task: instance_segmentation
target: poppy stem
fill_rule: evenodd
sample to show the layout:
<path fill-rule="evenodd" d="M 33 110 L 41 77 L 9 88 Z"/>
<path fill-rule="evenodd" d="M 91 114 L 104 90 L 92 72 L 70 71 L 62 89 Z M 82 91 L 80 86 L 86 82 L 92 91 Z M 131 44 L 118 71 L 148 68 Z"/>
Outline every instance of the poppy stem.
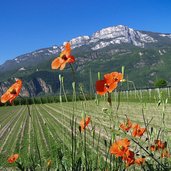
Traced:
<path fill-rule="evenodd" d="M 84 148 L 85 162 L 86 170 L 88 170 L 87 167 L 87 155 L 86 142 L 86 130 L 85 128 L 84 135 Z M 84 118 L 84 127 L 86 127 L 86 120 L 85 122 L 86 115 Z"/>
<path fill-rule="evenodd" d="M 30 110 L 30 108 L 28 104 L 27 103 L 28 112 L 30 117 L 31 117 Z"/>
<path fill-rule="evenodd" d="M 71 124 L 71 129 L 72 135 L 71 133 L 72 145 L 72 171 L 74 170 L 74 115 L 72 115 Z"/>
<path fill-rule="evenodd" d="M 31 117 L 30 108 L 27 102 L 26 106 L 27 106 L 29 116 Z M 19 96 L 20 98 L 24 100 L 25 100 L 20 94 Z"/>
<path fill-rule="evenodd" d="M 116 111 L 118 112 L 120 105 L 120 91 L 118 86 L 118 102 Z"/>
<path fill-rule="evenodd" d="M 111 93 L 108 92 L 108 96 L 107 100 L 110 106 L 111 108 L 112 106 L 112 104 Z"/>
<path fill-rule="evenodd" d="M 73 78 L 73 82 L 76 82 L 75 75 L 75 70 L 72 64 L 70 62 L 71 71 L 72 69 Z"/>

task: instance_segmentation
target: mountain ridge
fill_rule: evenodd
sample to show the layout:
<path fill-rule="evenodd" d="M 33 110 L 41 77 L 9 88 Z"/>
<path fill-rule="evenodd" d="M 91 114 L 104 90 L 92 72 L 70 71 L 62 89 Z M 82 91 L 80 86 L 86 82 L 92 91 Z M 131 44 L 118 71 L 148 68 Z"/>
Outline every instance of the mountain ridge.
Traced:
<path fill-rule="evenodd" d="M 116 26 L 111 26 L 104 28 L 102 28 L 102 29 L 95 32 L 90 36 L 87 36 L 87 35 L 75 37 L 70 40 L 72 47 L 73 48 L 79 47 L 83 45 L 86 45 L 86 39 L 87 40 L 91 39 L 91 37 L 97 37 L 97 34 L 101 32 L 105 32 L 107 30 L 114 29 L 112 28 L 117 29 L 118 27 L 126 29 L 130 29 L 131 31 L 135 29 L 133 29 L 123 25 L 118 25 Z M 56 45 L 51 46 L 53 47 L 43 48 L 42 48 L 35 50 L 32 51 L 18 56 L 13 59 L 10 59 L 6 61 L 2 64 L 0 66 L 2 66 L 5 62 L 17 59 L 18 58 L 20 58 L 24 56 L 25 55 L 33 54 L 39 52 L 43 50 L 54 48 L 54 49 L 57 48 L 58 50 L 55 54 L 60 52 L 63 48 L 63 45 L 59 45 L 60 46 Z M 171 33 L 166 33 L 154 32 L 150 31 L 136 30 L 138 33 L 141 32 L 150 32 L 154 33 L 159 34 L 163 37 L 167 37 L 171 38 Z M 79 41 L 82 41 L 80 40 L 85 41 L 85 43 L 82 43 L 82 42 L 79 44 Z M 156 42 L 154 41 L 156 40 L 152 41 L 152 42 Z M 66 42 L 62 43 L 64 44 Z M 78 43 L 78 46 L 75 45 L 77 45 Z M 94 50 L 96 50 L 95 48 Z"/>
<path fill-rule="evenodd" d="M 92 75 L 94 82 L 97 78 L 97 72 L 100 71 L 103 73 L 112 71 L 114 69 L 119 70 L 123 64 L 126 68 L 127 74 L 131 80 L 135 80 L 140 85 L 148 86 L 153 84 L 154 80 L 161 77 L 165 79 L 169 82 L 171 81 L 169 76 L 166 70 L 171 72 L 169 67 L 171 63 L 171 34 L 163 33 L 158 33 L 146 31 L 140 31 L 121 25 L 101 29 L 88 36 L 79 36 L 70 40 L 72 48 L 72 53 L 76 58 L 75 68 L 79 75 L 79 82 L 86 84 L 85 88 L 89 86 L 83 78 L 89 79 L 88 76 L 89 69 L 92 69 L 93 74 Z M 35 91 L 34 93 L 28 85 L 24 88 L 27 90 L 29 95 L 34 96 L 42 92 L 45 93 L 50 93 L 57 92 L 59 88 L 59 85 L 54 85 L 53 81 L 50 77 L 54 78 L 54 73 L 62 74 L 66 74 L 67 82 L 67 87 L 72 80 L 68 77 L 67 73 L 69 73 L 69 68 L 66 68 L 64 72 L 58 71 L 52 71 L 50 66 L 53 59 L 59 55 L 64 46 L 62 45 L 56 45 L 46 48 L 42 48 L 26 54 L 18 56 L 12 60 L 7 60 L 4 64 L 0 65 L 0 74 L 4 76 L 0 78 L 0 82 L 11 80 L 16 77 L 23 78 L 27 84 L 31 81 Z M 138 72 L 143 79 L 137 78 L 135 71 Z M 39 90 L 36 90 L 36 84 L 37 86 Z M 7 87 L 8 83 L 5 87 Z"/>

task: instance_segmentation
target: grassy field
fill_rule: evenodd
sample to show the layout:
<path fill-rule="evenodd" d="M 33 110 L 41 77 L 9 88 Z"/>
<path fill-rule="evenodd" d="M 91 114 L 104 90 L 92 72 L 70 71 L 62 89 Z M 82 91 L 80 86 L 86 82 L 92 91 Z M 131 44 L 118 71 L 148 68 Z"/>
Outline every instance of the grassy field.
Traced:
<path fill-rule="evenodd" d="M 89 165 L 93 166 L 94 170 L 117 170 L 122 169 L 123 163 L 109 154 L 109 149 L 115 138 L 125 137 L 126 135 L 119 129 L 119 124 L 123 122 L 128 117 L 132 122 L 140 124 L 143 127 L 145 123 L 147 123 L 148 130 L 152 130 L 150 134 L 145 135 L 146 139 L 150 135 L 151 140 L 156 140 L 160 129 L 161 132 L 160 137 L 166 141 L 169 147 L 171 140 L 170 136 L 171 130 L 171 105 L 168 103 L 170 98 L 167 90 L 167 96 L 157 90 L 154 92 L 141 91 L 134 92 L 122 92 L 120 95 L 120 102 L 118 102 L 118 93 L 113 93 L 113 103 L 111 108 L 106 101 L 105 97 L 100 97 L 96 100 L 42 104 L 33 105 L 29 105 L 31 117 L 29 117 L 27 106 L 23 105 L 22 106 L 0 107 L 0 168 L 8 168 L 12 166 L 7 163 L 7 157 L 15 153 L 20 153 L 19 163 L 26 168 L 31 168 L 34 164 L 37 169 L 48 168 L 47 164 L 49 160 L 53 162 L 50 167 L 62 170 L 69 170 L 74 163 L 76 169 L 71 170 L 81 170 L 80 165 Z M 79 123 L 84 115 L 91 116 L 91 122 L 85 132 L 81 133 L 79 130 Z M 128 170 L 142 170 L 135 166 L 131 166 Z M 143 138 L 139 141 L 143 144 L 147 143 Z M 152 161 L 152 165 L 156 162 Z M 80 157 L 83 156 L 84 160 Z M 12 165 L 14 168 L 15 164 Z M 81 164 L 79 163 L 81 159 Z"/>

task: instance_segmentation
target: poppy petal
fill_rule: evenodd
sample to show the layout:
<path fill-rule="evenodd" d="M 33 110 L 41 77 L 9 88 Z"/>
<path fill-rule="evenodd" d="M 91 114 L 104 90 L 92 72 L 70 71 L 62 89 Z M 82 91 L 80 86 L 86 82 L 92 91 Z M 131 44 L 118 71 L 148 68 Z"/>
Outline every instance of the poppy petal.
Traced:
<path fill-rule="evenodd" d="M 10 98 L 11 100 L 12 95 L 13 96 L 10 92 L 6 92 L 5 94 L 1 96 L 1 103 L 6 103 Z"/>
<path fill-rule="evenodd" d="M 68 57 L 70 56 L 71 52 L 71 46 L 69 42 L 68 41 L 65 45 L 65 50 L 62 51 L 62 53 Z"/>
<path fill-rule="evenodd" d="M 71 50 L 71 45 L 68 41 L 65 45 L 65 49 L 67 50 Z"/>
<path fill-rule="evenodd" d="M 110 93 L 117 87 L 117 82 L 114 82 L 110 84 L 108 90 L 109 94 Z"/>
<path fill-rule="evenodd" d="M 60 69 L 61 70 L 63 70 L 65 68 L 67 61 L 65 61 L 61 64 Z"/>
<path fill-rule="evenodd" d="M 51 68 L 54 69 L 58 69 L 61 65 L 63 63 L 63 59 L 59 57 L 58 57 L 52 61 Z"/>
<path fill-rule="evenodd" d="M 87 116 L 84 120 L 84 117 L 80 122 L 81 131 L 83 131 L 84 130 L 86 126 L 88 126 L 89 123 L 91 119 L 91 117 Z"/>
<path fill-rule="evenodd" d="M 68 63 L 74 63 L 75 61 L 75 57 L 73 56 L 69 56 L 68 58 L 68 60 L 69 58 Z"/>
<path fill-rule="evenodd" d="M 141 165 L 145 163 L 145 158 L 137 158 L 135 161 L 136 164 Z"/>
<path fill-rule="evenodd" d="M 113 81 L 114 83 L 113 76 L 111 73 L 106 74 L 104 75 L 104 79 L 106 83 L 107 84 L 111 84 Z"/>
<path fill-rule="evenodd" d="M 104 95 L 107 91 L 106 86 L 105 88 L 105 83 L 107 83 L 103 80 L 100 80 L 96 81 L 96 90 L 97 94 L 102 95 Z"/>
<path fill-rule="evenodd" d="M 123 78 L 123 77 L 122 73 L 114 72 L 110 73 L 112 74 L 112 76 L 115 81 L 120 82 Z"/>

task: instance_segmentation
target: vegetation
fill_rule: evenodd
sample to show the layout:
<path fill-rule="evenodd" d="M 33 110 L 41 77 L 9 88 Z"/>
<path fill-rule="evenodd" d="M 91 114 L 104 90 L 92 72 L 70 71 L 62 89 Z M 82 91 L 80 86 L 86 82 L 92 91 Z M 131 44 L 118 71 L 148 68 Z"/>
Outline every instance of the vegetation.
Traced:
<path fill-rule="evenodd" d="M 166 80 L 162 79 L 158 80 L 156 80 L 155 85 L 155 87 L 160 88 L 166 87 L 167 85 L 167 84 Z"/>

